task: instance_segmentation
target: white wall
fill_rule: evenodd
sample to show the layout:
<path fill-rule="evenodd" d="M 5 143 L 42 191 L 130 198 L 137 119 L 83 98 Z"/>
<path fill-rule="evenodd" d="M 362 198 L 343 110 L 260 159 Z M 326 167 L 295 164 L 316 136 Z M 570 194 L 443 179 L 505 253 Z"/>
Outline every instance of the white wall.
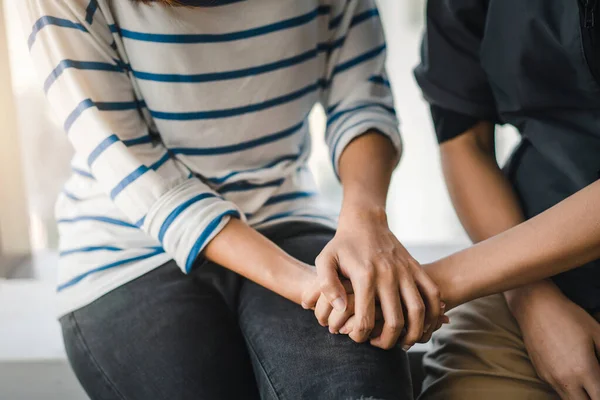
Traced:
<path fill-rule="evenodd" d="M 0 255 L 12 257 L 29 253 L 29 233 L 28 212 L 25 200 L 25 192 L 21 165 L 21 155 L 13 95 L 11 84 L 11 76 L 9 66 L 7 41 L 2 0 L 0 0 L 0 135 L 2 142 L 0 149 Z M 3 274 L 2 261 L 0 263 L 0 278 Z"/>

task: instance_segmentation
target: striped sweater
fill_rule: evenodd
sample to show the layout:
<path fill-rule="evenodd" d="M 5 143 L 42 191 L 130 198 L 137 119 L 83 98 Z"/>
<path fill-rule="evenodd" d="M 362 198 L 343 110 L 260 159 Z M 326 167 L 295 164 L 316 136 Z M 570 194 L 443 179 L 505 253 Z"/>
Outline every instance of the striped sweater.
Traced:
<path fill-rule="evenodd" d="M 385 70 L 385 41 L 374 0 L 241 0 L 217 7 L 167 7 L 135 3 L 129 0 L 21 0 L 20 5 L 24 23 L 32 28 L 27 42 L 47 96 L 75 151 L 72 165 L 73 173 L 56 205 L 61 242 L 61 257 L 58 280 L 58 313 L 63 316 L 172 259 L 187 274 L 202 251 L 231 218 L 241 218 L 256 229 L 288 221 L 311 221 L 335 227 L 337 217 L 323 207 L 307 164 L 311 146 L 307 117 L 314 105 L 320 103 L 327 112 L 326 141 L 335 170 L 345 145 L 371 128 L 387 136 L 399 150 L 401 145 L 390 87 Z"/>

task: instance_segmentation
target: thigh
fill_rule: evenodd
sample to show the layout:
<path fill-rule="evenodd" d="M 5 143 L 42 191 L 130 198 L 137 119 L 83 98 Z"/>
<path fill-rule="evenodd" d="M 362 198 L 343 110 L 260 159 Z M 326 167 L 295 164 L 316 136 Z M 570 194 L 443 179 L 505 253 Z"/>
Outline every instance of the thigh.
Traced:
<path fill-rule="evenodd" d="M 92 399 L 160 400 L 165 399 L 257 399 L 257 389 L 245 344 L 233 315 L 218 292 L 212 287 L 186 276 L 171 262 L 109 293 L 93 303 L 62 318 L 61 323 L 68 356 L 75 373 Z"/>
<path fill-rule="evenodd" d="M 399 400 L 412 398 L 412 393 L 407 356 L 399 347 L 386 352 L 366 344 L 355 344 L 347 336 L 330 334 L 327 329 L 320 326 L 311 312 L 249 281 L 245 281 L 241 290 L 238 309 L 240 325 L 250 351 L 261 393 L 263 399 L 309 400 L 328 399 L 390 399 Z M 331 238 L 332 234 L 310 234 L 289 238 L 277 244 L 293 256 L 311 265 L 320 251 Z"/>
<path fill-rule="evenodd" d="M 537 400 L 558 399 L 552 388 L 540 379 L 528 357 L 517 323 L 510 313 L 502 295 L 495 295 L 473 301 L 448 312 L 451 322 L 434 334 L 432 341 L 432 350 L 425 356 L 424 363 L 426 376 L 420 400 L 443 400 L 480 398 L 495 400 L 513 399 L 518 400 Z"/>

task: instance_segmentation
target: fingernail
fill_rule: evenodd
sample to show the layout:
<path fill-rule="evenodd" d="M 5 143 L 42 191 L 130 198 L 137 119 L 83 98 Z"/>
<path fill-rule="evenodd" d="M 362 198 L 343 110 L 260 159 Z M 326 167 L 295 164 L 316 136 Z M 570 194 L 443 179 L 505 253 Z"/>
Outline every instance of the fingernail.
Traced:
<path fill-rule="evenodd" d="M 333 306 L 335 310 L 342 312 L 345 311 L 346 307 L 344 300 L 340 297 L 337 297 L 332 303 Z"/>
<path fill-rule="evenodd" d="M 350 330 L 348 328 L 344 327 L 342 327 L 339 331 L 340 334 L 344 334 L 345 335 L 350 333 Z"/>
<path fill-rule="evenodd" d="M 439 304 L 441 305 L 441 309 L 444 310 L 446 307 L 446 303 L 442 302 Z"/>
<path fill-rule="evenodd" d="M 402 348 L 403 350 L 407 352 L 408 351 L 409 351 L 412 346 L 408 345 L 404 345 Z"/>
<path fill-rule="evenodd" d="M 431 326 L 431 324 L 427 324 L 424 328 L 424 332 L 428 332 L 430 330 Z"/>
<path fill-rule="evenodd" d="M 302 308 L 307 309 L 308 309 L 308 307 L 306 303 L 302 302 L 301 304 Z"/>

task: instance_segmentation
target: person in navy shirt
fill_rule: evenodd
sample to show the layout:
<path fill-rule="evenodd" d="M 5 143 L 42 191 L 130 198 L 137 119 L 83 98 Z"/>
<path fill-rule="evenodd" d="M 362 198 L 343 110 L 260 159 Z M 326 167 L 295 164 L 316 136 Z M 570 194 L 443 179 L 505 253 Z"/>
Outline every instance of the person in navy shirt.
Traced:
<path fill-rule="evenodd" d="M 600 322 L 600 263 L 599 259 L 600 190 L 600 8 L 597 0 L 429 0 L 427 7 L 427 27 L 422 49 L 422 60 L 415 73 L 430 108 L 440 145 L 442 165 L 447 186 L 459 218 L 473 242 L 484 242 L 474 248 L 480 257 L 466 256 L 453 259 L 456 273 L 462 270 L 491 275 L 499 264 L 507 267 L 501 279 L 509 283 L 518 269 L 525 274 L 543 270 L 554 277 L 468 303 L 449 312 L 452 323 L 434 335 L 433 348 L 424 360 L 427 377 L 421 399 L 477 398 L 492 399 L 600 399 Z M 496 124 L 513 124 L 523 138 L 503 171 L 495 160 L 494 144 Z M 485 240 L 506 230 L 506 234 Z M 511 230 L 525 219 L 529 221 Z"/>

